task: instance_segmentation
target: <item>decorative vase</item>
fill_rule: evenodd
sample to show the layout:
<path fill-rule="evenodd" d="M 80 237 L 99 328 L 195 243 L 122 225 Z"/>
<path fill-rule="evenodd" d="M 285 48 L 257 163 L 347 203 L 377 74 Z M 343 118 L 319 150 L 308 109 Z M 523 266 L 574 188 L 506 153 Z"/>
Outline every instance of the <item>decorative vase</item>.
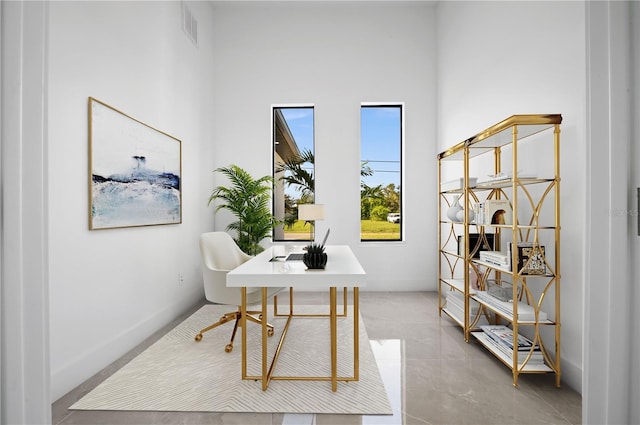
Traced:
<path fill-rule="evenodd" d="M 305 253 L 303 257 L 303 261 L 305 265 L 306 265 L 308 269 L 324 269 L 326 265 L 327 261 L 327 254 L 323 252 L 324 253 Z"/>
<path fill-rule="evenodd" d="M 463 222 L 464 220 L 464 209 L 462 209 L 457 212 L 456 217 L 457 220 L 455 221 Z M 473 210 L 469 210 L 468 213 L 468 221 L 471 222 L 474 220 L 475 215 Z"/>
<path fill-rule="evenodd" d="M 457 219 L 458 212 L 462 211 L 463 209 L 462 205 L 459 203 L 462 196 L 461 194 L 452 204 L 447 210 L 446 214 L 449 220 L 453 222 L 463 221 Z"/>

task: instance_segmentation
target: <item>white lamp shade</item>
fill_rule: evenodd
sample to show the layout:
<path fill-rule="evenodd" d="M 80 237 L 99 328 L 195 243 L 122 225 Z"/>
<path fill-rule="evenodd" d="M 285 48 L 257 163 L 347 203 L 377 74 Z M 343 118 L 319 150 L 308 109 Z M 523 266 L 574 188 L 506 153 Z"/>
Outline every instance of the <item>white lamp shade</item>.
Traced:
<path fill-rule="evenodd" d="M 324 204 L 299 204 L 298 207 L 298 219 L 308 221 L 324 220 Z"/>

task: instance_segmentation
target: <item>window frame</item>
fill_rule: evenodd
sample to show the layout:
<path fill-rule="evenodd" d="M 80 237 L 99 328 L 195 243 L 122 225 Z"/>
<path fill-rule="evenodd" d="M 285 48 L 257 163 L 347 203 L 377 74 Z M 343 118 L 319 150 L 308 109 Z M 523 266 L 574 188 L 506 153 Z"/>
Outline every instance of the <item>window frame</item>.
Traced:
<path fill-rule="evenodd" d="M 366 159 L 362 157 L 363 136 L 362 131 L 362 112 L 364 108 L 398 108 L 400 113 L 399 122 L 400 127 L 399 132 L 400 141 L 399 142 L 399 169 L 398 171 L 400 175 L 398 188 L 400 221 L 399 238 L 393 239 L 381 238 L 363 239 L 362 234 L 362 225 L 360 228 L 360 243 L 393 243 L 404 242 L 405 238 L 405 202 L 404 197 L 405 175 L 404 171 L 405 167 L 405 119 L 406 111 L 404 102 L 361 102 L 360 107 L 360 164 Z M 362 203 L 359 212 L 362 218 Z M 362 188 L 363 177 L 362 175 L 360 180 Z"/>
<path fill-rule="evenodd" d="M 282 212 L 277 205 L 278 199 L 275 191 L 282 190 L 283 201 L 284 203 L 284 196 L 285 188 L 283 184 L 278 178 L 276 171 L 276 131 L 275 118 L 276 110 L 289 109 L 312 109 L 312 128 L 311 133 L 312 137 L 311 146 L 311 152 L 315 158 L 315 152 L 316 136 L 315 132 L 316 128 L 315 121 L 315 104 L 311 103 L 294 103 L 290 104 L 284 103 L 282 104 L 272 104 L 270 108 L 271 152 L 271 174 L 274 180 L 274 189 L 272 199 L 272 211 L 275 216 L 281 214 L 284 218 L 286 214 L 283 205 Z M 273 228 L 272 233 L 272 242 L 309 242 L 309 232 L 303 232 L 303 235 L 295 239 L 287 239 L 284 230 L 284 225 L 280 225 Z M 313 168 L 314 186 L 313 198 L 315 199 L 315 177 L 316 165 L 314 160 Z M 315 237 L 315 228 L 313 228 L 313 237 Z M 278 236 L 281 231 L 282 237 Z"/>

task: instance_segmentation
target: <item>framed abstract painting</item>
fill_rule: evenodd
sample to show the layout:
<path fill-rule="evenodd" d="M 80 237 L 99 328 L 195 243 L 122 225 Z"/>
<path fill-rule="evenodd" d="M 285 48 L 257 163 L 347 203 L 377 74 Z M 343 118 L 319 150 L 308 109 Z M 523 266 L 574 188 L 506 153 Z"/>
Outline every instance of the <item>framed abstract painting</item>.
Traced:
<path fill-rule="evenodd" d="M 145 124 L 94 98 L 89 97 L 89 230 L 172 224 L 178 224 L 182 222 L 181 193 L 181 141 L 176 138 Z"/>

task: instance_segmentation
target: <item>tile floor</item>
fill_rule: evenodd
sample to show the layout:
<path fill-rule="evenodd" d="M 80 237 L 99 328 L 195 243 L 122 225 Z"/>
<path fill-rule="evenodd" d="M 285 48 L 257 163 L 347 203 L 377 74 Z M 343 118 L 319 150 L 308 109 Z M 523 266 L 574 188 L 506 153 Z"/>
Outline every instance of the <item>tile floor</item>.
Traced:
<path fill-rule="evenodd" d="M 53 424 L 206 424 L 267 425 L 444 424 L 581 424 L 581 395 L 567 387 L 555 388 L 553 375 L 520 375 L 518 388 L 513 387 L 510 370 L 477 343 L 465 343 L 460 328 L 444 317 L 438 317 L 437 292 L 360 292 L 360 309 L 394 412 L 394 416 L 356 416 L 211 413 L 70 411 L 68 407 L 197 309 L 199 305 L 142 343 L 129 353 L 54 403 L 52 407 Z M 302 304 L 328 303 L 328 294 L 296 292 L 296 302 Z"/>

